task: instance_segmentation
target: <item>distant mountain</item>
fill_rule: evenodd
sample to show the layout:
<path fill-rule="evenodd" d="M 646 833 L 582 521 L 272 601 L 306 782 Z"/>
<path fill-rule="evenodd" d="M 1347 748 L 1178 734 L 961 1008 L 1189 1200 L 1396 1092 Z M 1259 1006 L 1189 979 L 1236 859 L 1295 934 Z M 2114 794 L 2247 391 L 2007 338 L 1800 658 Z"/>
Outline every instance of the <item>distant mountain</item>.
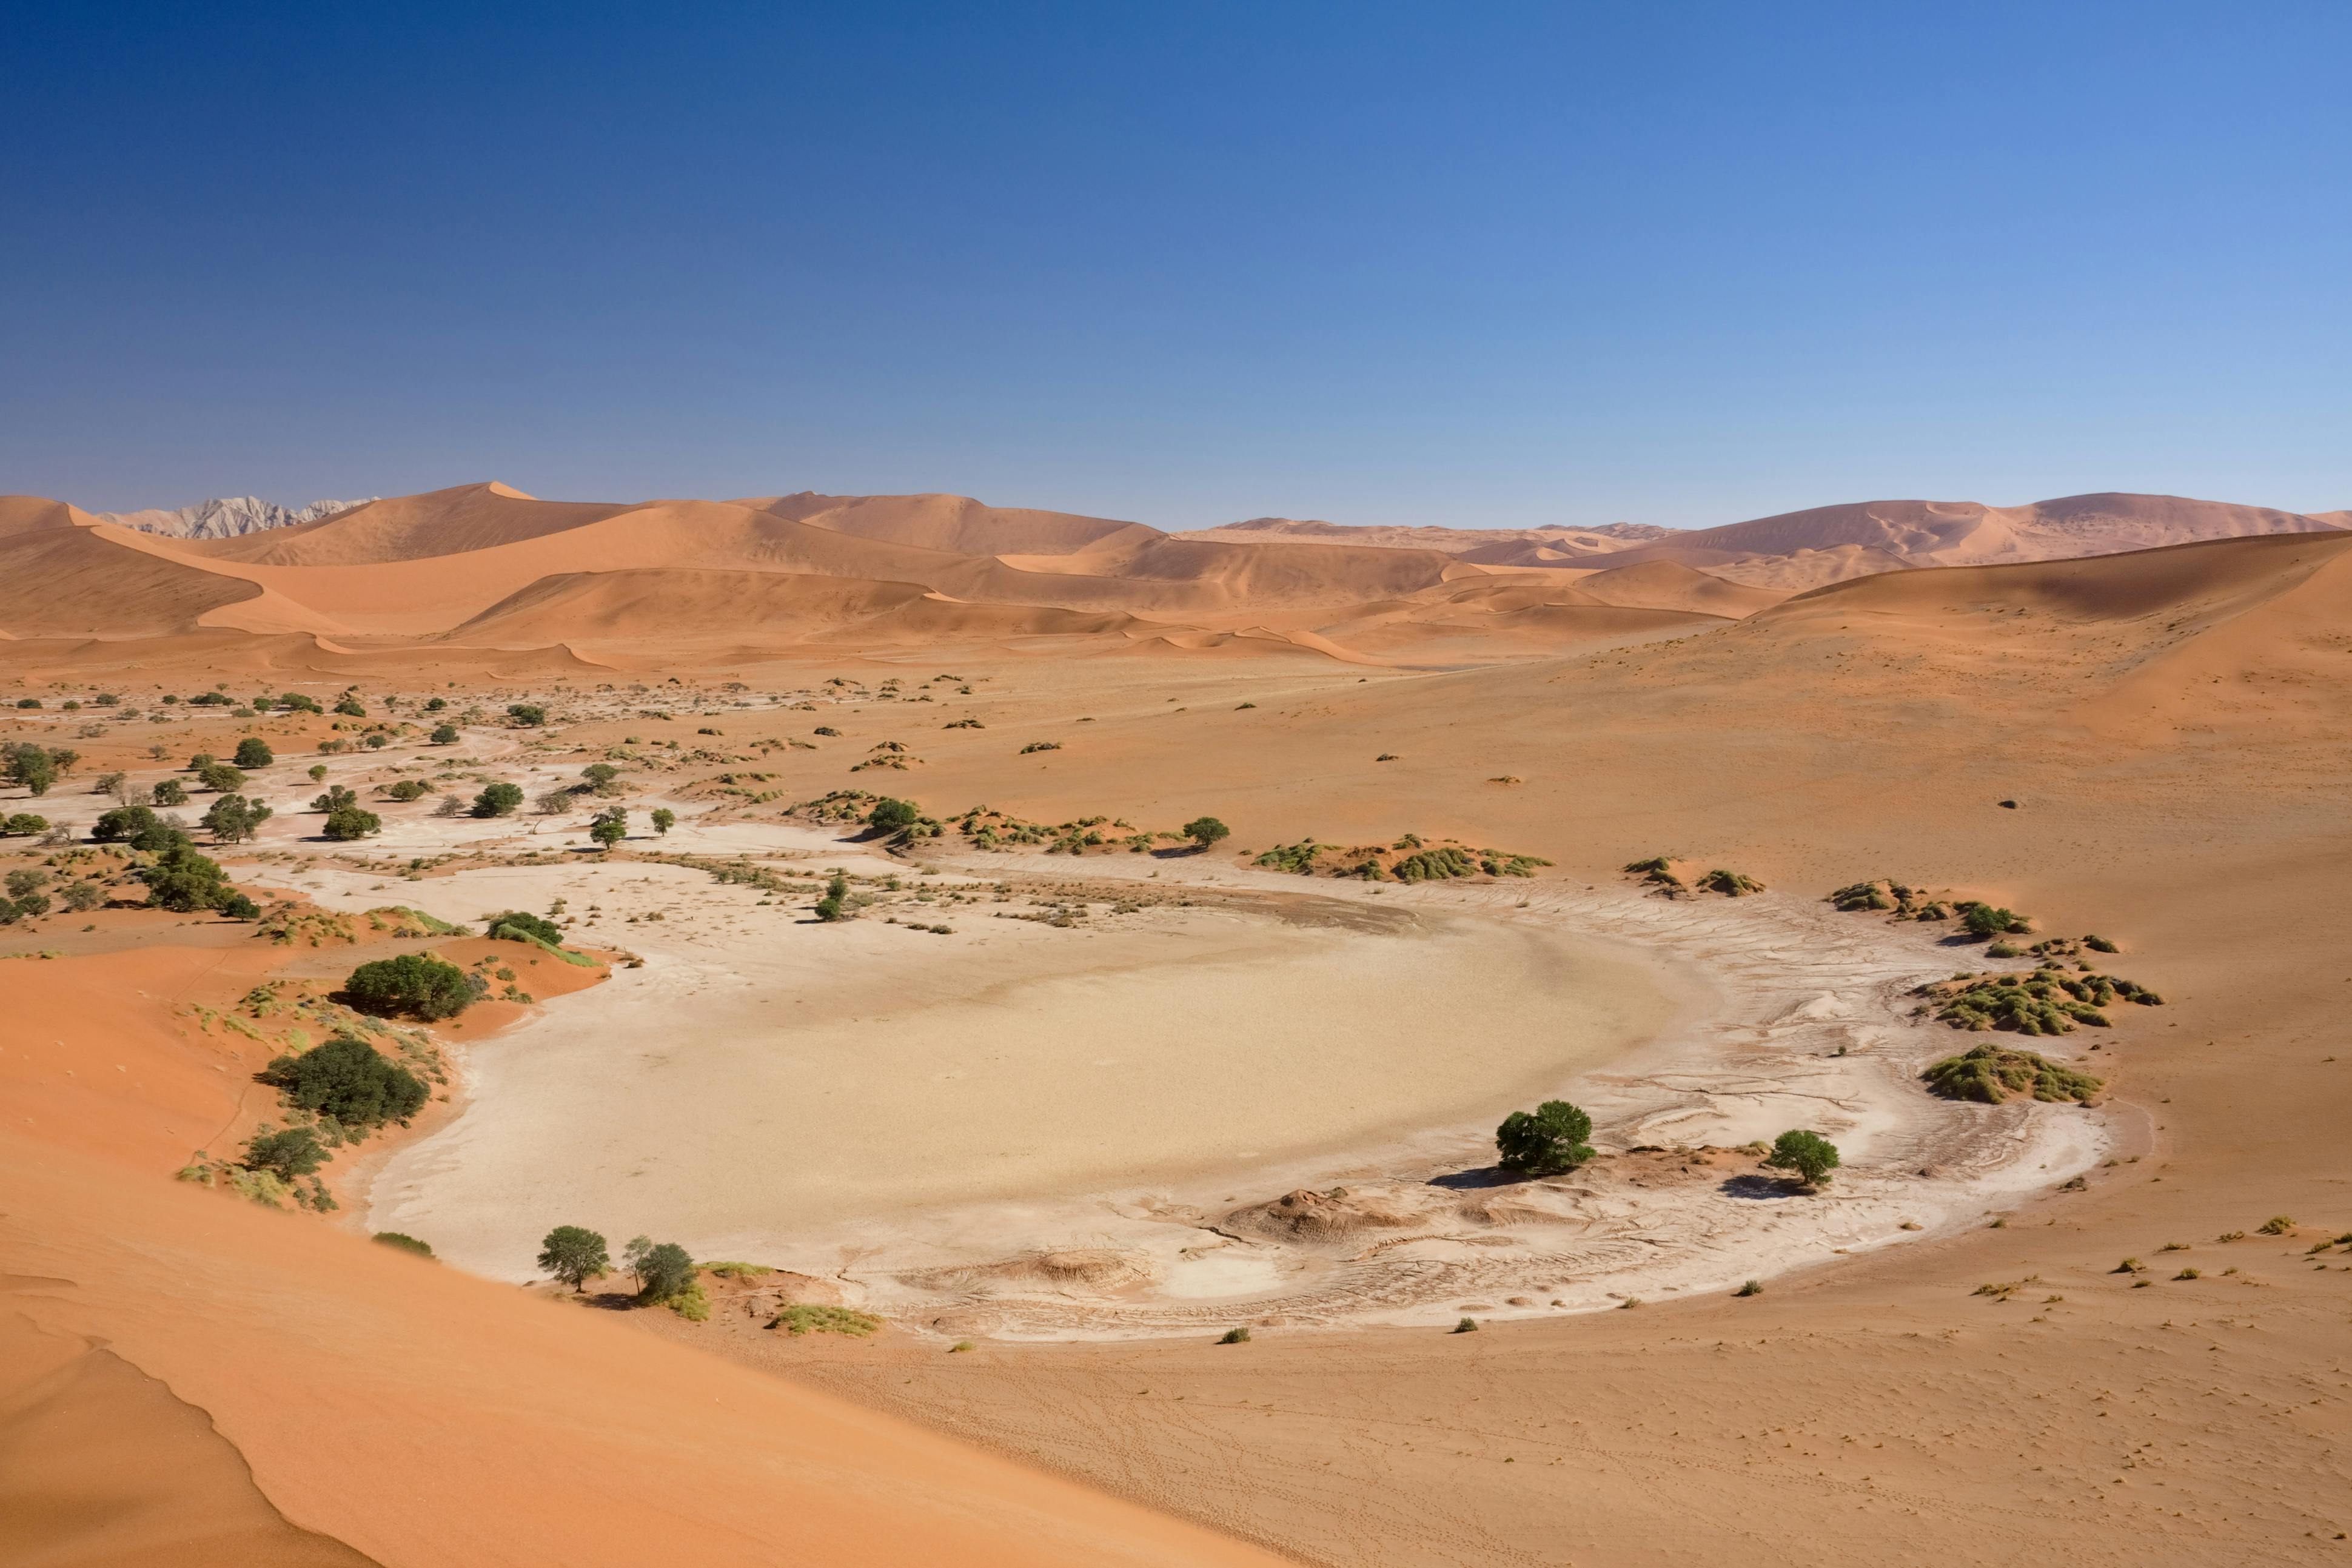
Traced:
<path fill-rule="evenodd" d="M 232 538 L 314 521 L 361 506 L 376 498 L 355 500 L 320 500 L 299 509 L 289 509 L 253 496 L 209 500 L 177 510 L 152 509 L 131 512 L 94 514 L 101 521 L 171 537 L 205 540 Z"/>
<path fill-rule="evenodd" d="M 1674 531 L 1659 526 L 1620 521 L 1594 527 L 1549 526 L 1525 530 L 1452 527 L 1442 525 L 1344 525 L 1325 521 L 1262 517 L 1176 535 L 1223 542 L 1318 542 L 1387 548 L 1433 550 L 1453 555 L 1517 547 L 1541 553 L 1539 563 L 1565 564 L 1585 554 L 1598 554 L 1667 537 Z"/>

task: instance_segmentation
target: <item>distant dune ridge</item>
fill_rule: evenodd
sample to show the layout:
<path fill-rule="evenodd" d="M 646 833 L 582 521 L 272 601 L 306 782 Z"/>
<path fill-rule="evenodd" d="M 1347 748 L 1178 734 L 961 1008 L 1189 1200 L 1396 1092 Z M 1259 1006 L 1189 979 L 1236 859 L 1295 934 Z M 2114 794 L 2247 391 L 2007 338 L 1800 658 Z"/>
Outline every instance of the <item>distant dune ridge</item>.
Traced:
<path fill-rule="evenodd" d="M 423 647 L 609 659 L 687 647 L 735 660 L 771 652 L 1087 638 L 1136 652 L 1279 654 L 1421 666 L 1562 653 L 1685 625 L 1696 628 L 1751 616 L 1790 596 L 1843 582 L 1924 567 L 2011 564 L 2108 554 L 2202 541 L 2334 531 L 2345 518 L 2160 496 L 2100 494 L 2000 509 L 1964 502 L 1882 501 L 1831 506 L 1685 533 L 1623 522 L 1595 529 L 1350 528 L 1330 522 L 1264 518 L 1201 532 L 1171 533 L 1134 521 L 1011 507 L 947 494 L 845 497 L 809 492 L 726 500 L 551 501 L 493 481 L 408 496 L 288 510 L 248 498 L 162 512 L 97 516 L 41 497 L 0 498 L 0 633 L 12 640 L 218 635 L 310 637 L 343 652 Z"/>

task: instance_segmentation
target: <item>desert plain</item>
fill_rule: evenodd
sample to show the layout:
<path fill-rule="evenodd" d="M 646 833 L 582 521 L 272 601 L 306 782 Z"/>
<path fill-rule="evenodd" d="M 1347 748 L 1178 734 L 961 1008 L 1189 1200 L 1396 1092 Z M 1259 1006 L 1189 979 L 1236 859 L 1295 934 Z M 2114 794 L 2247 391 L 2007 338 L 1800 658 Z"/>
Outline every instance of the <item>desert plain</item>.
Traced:
<path fill-rule="evenodd" d="M 2352 564 L 2345 516 L 2120 494 L 2030 504 L 1868 502 L 1682 534 L 1564 531 L 1495 539 L 1266 521 L 1195 534 L 932 496 L 553 503 L 486 482 L 226 539 L 183 539 L 31 497 L 0 500 L 0 740 L 75 756 L 54 779 L 0 791 L 0 862 L 27 876 L 0 934 L 0 1557 L 20 1563 L 622 1563 L 668 1551 L 773 1563 L 1678 1563 L 1794 1550 L 1822 1563 L 2337 1563 L 2352 1549 L 2351 1093 Z M 255 1179 L 254 1139 L 300 1116 L 257 1074 L 331 1034 L 356 1033 L 430 1084 L 429 1102 L 289 1186 Z M 678 1243 L 703 1265 L 696 1313 L 633 1303 L 621 1269 L 566 1290 L 536 1260 L 557 1225 Z M 2133 983 L 2063 1032 L 1953 1028 L 1937 985 L 2035 970 Z M 180 795 L 180 824 L 253 910 L 162 908 L 105 812 Z M 415 953 L 467 970 L 479 998 L 450 1019 L 383 1018 L 350 1004 L 355 965 Z M 1939 1097 L 1921 1074 L 1987 1043 L 2096 1080 L 2080 1096 Z M 1591 1112 L 1591 1158 L 1539 1176 L 1496 1167 L 1496 1122 L 1555 1097 Z M 200 769 L 259 739 L 237 790 L 275 808 L 251 833 L 210 831 Z M 1760 1154 L 1798 1127 L 1838 1144 L 1832 1178 L 1801 1185 Z M 335 838 L 312 798 L 338 787 L 376 822 Z M 491 935 L 505 910 L 553 922 L 554 943 Z M 2028 929 L 1971 936 L 1971 902 Z"/>

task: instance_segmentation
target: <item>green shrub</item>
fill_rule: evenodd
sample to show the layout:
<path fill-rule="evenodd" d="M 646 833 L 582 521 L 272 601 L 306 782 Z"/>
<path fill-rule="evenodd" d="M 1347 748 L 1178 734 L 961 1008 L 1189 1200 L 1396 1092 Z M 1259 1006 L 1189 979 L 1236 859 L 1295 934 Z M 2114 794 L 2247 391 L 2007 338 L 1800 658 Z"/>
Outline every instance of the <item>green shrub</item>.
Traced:
<path fill-rule="evenodd" d="M 1699 889 L 1736 898 L 1762 892 L 1766 889 L 1761 882 L 1744 874 L 1719 868 L 1711 870 L 1698 880 Z"/>
<path fill-rule="evenodd" d="M 407 954 L 362 964 L 352 972 L 344 987 L 353 1005 L 361 1011 L 387 1016 L 407 1014 L 427 1021 L 457 1016 L 477 998 L 464 971 L 456 965 L 425 954 Z"/>
<path fill-rule="evenodd" d="M 689 1253 L 677 1243 L 654 1243 L 648 1237 L 641 1236 L 632 1239 L 624 1252 L 624 1265 L 639 1281 L 638 1300 L 642 1305 L 656 1305 L 669 1301 L 696 1281 L 698 1269 Z"/>
<path fill-rule="evenodd" d="M 1685 885 L 1672 868 L 1673 858 L 1662 855 L 1629 863 L 1622 868 L 1625 874 L 1634 876 L 1646 882 L 1673 891 L 1682 889 Z"/>
<path fill-rule="evenodd" d="M 217 863 L 196 852 L 183 835 L 174 834 L 174 840 L 159 852 L 155 863 L 141 869 L 138 874 L 150 889 L 150 903 L 158 908 L 183 913 L 219 908 L 236 894 Z"/>
<path fill-rule="evenodd" d="M 1478 1331 L 1480 1326 L 1475 1320 L 1468 1316 L 1461 1317 L 1451 1332 L 1457 1334 L 1464 1334 Z"/>
<path fill-rule="evenodd" d="M 1227 1330 L 1216 1342 L 1222 1345 L 1245 1343 L 1250 1342 L 1252 1337 L 1251 1331 L 1247 1326 L 1237 1326 Z"/>
<path fill-rule="evenodd" d="M 472 809 L 472 816 L 483 818 L 510 816 L 523 805 L 524 793 L 520 785 L 502 781 L 489 784 L 477 795 Z"/>
<path fill-rule="evenodd" d="M 268 1173 L 289 1183 L 312 1173 L 329 1161 L 329 1152 L 310 1128 L 292 1128 L 274 1132 L 257 1133 L 247 1143 L 244 1162 L 248 1169 Z"/>
<path fill-rule="evenodd" d="M 592 823 L 589 830 L 592 839 L 601 847 L 608 850 L 625 839 L 627 832 L 625 808 L 615 805 L 600 814 Z"/>
<path fill-rule="evenodd" d="M 583 1288 L 585 1279 L 604 1274 L 612 1267 L 603 1235 L 576 1226 L 559 1226 L 547 1234 L 536 1261 L 538 1268 L 578 1291 Z"/>
<path fill-rule="evenodd" d="M 850 888 L 845 875 L 835 874 L 827 884 L 826 892 L 814 909 L 819 921 L 833 922 L 845 919 L 848 912 L 846 900 Z"/>
<path fill-rule="evenodd" d="M 251 838 L 264 821 L 273 815 L 271 808 L 264 803 L 236 794 L 226 794 L 216 797 L 202 819 L 204 825 L 223 843 L 239 843 Z"/>
<path fill-rule="evenodd" d="M 32 836 L 47 832 L 50 825 L 47 819 L 36 814 L 17 813 L 0 820 L 0 835 L 12 836 Z"/>
<path fill-rule="evenodd" d="M 913 802 L 884 796 L 877 800 L 867 818 L 868 824 L 876 832 L 889 834 L 904 831 L 921 820 L 922 814 Z"/>
<path fill-rule="evenodd" d="M 656 808 L 650 815 L 650 819 L 658 835 L 666 835 L 677 822 L 676 814 L 667 807 Z"/>
<path fill-rule="evenodd" d="M 1318 857 L 1324 851 L 1335 847 L 1310 840 L 1302 840 L 1293 845 L 1276 847 L 1257 856 L 1254 864 L 1261 867 L 1304 876 L 1312 876 Z"/>
<path fill-rule="evenodd" d="M 335 714 L 349 717 L 366 717 L 366 709 L 354 695 L 347 693 L 339 700 L 332 710 Z"/>
<path fill-rule="evenodd" d="M 803 1303 L 785 1305 L 767 1325 L 770 1330 L 782 1329 L 795 1336 L 812 1332 L 833 1332 L 856 1337 L 869 1336 L 882 1326 L 880 1319 L 844 1307 Z"/>
<path fill-rule="evenodd" d="M 564 938 L 562 928 L 550 919 L 528 911 L 509 910 L 496 916 L 488 923 L 486 934 L 494 938 L 514 941 L 522 941 L 535 938 L 551 945 L 560 945 Z"/>
<path fill-rule="evenodd" d="M 517 727 L 538 727 L 546 724 L 547 717 L 545 709 L 540 705 L 518 703 L 509 705 L 507 710 L 509 717 Z"/>
<path fill-rule="evenodd" d="M 274 763 L 275 758 L 273 751 L 265 740 L 257 736 L 249 736 L 241 740 L 233 757 L 234 765 L 241 769 L 252 770 L 268 767 Z"/>
<path fill-rule="evenodd" d="M 2054 1063 L 2037 1054 L 1986 1043 L 1958 1056 L 1939 1060 L 1921 1074 L 1933 1091 L 1946 1098 L 1997 1104 L 2015 1094 L 2024 1094 L 2042 1101 L 2094 1103 L 2103 1080 Z"/>
<path fill-rule="evenodd" d="M 24 788 L 36 796 L 46 795 L 65 770 L 58 764 L 55 753 L 44 747 L 29 742 L 14 742 L 0 750 L 0 778 Z"/>
<path fill-rule="evenodd" d="M 2084 946 L 2092 950 L 2102 953 L 2112 954 L 2119 952 L 2117 944 L 2107 939 L 2095 934 L 2084 936 L 2082 940 Z"/>
<path fill-rule="evenodd" d="M 341 1036 L 304 1053 L 278 1057 L 259 1076 L 261 1081 L 279 1089 L 289 1104 L 358 1132 L 372 1131 L 389 1121 L 405 1125 L 430 1100 L 427 1086 L 404 1066 L 392 1061 L 362 1040 Z"/>
<path fill-rule="evenodd" d="M 378 815 L 353 805 L 344 805 L 329 812 L 322 827 L 323 837 L 333 841 L 353 841 L 381 832 L 382 821 Z"/>
<path fill-rule="evenodd" d="M 1972 936 L 1988 938 L 2006 933 L 2027 933 L 2032 930 L 2030 921 L 2007 909 L 1974 901 L 1959 905 L 1963 927 Z"/>
<path fill-rule="evenodd" d="M 1474 874 L 1480 868 L 1469 854 L 1458 847 L 1449 845 L 1420 851 L 1398 860 L 1389 870 L 1396 879 L 1410 883 L 1462 878 Z"/>
<path fill-rule="evenodd" d="M 394 782 L 383 787 L 382 793 L 387 800 L 399 803 L 408 803 L 421 798 L 429 792 L 429 787 L 423 780 L 405 779 Z"/>
<path fill-rule="evenodd" d="M 1836 1146 L 1810 1130 L 1790 1130 L 1780 1135 L 1764 1163 L 1769 1166 L 1795 1173 L 1807 1188 L 1816 1188 L 1827 1183 L 1831 1173 L 1841 1163 Z"/>
<path fill-rule="evenodd" d="M 1569 1101 L 1554 1100 L 1542 1103 L 1534 1112 L 1514 1111 L 1500 1124 L 1495 1137 L 1500 1163 L 1505 1169 L 1528 1175 L 1549 1175 L 1571 1170 L 1592 1157 L 1593 1152 L 1587 1142 L 1592 1130 L 1590 1115 Z"/>
<path fill-rule="evenodd" d="M 460 732 L 454 725 L 444 723 L 436 726 L 430 733 L 429 738 L 430 742 L 436 745 L 447 745 L 456 743 L 460 738 Z"/>
<path fill-rule="evenodd" d="M 428 1258 L 433 1258 L 435 1255 L 430 1244 L 401 1232 L 382 1231 L 374 1234 L 372 1238 L 375 1242 Z"/>
<path fill-rule="evenodd" d="M 205 789 L 222 794 L 242 791 L 246 784 L 245 774 L 237 767 L 214 760 L 206 760 L 195 768 L 196 776 Z"/>

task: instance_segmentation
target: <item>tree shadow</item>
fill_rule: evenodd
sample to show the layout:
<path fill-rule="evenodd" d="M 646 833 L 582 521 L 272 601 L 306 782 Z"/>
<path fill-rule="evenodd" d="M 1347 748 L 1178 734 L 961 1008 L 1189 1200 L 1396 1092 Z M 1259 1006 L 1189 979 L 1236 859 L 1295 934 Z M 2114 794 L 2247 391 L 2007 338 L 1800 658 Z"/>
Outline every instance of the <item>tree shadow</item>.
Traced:
<path fill-rule="evenodd" d="M 1727 1179 L 1717 1189 L 1727 1196 L 1755 1201 L 1780 1200 L 1799 1195 L 1804 1191 L 1801 1184 L 1778 1177 L 1756 1173 L 1746 1173 Z"/>
<path fill-rule="evenodd" d="M 1426 1184 L 1453 1191 L 1480 1190 L 1522 1184 L 1538 1178 L 1510 1171 L 1497 1165 L 1447 1173 L 1431 1178 Z"/>

